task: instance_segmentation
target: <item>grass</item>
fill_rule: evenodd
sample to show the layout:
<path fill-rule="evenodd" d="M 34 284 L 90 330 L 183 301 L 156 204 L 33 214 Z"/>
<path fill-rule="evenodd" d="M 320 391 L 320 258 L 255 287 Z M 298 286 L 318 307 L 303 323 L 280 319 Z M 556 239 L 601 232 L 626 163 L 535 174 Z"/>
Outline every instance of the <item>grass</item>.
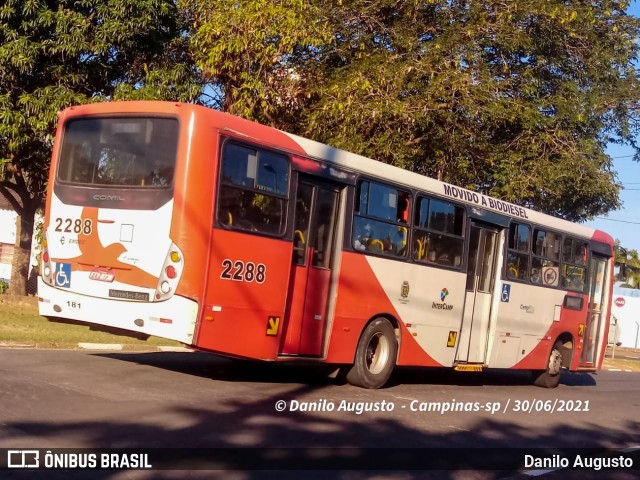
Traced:
<path fill-rule="evenodd" d="M 640 372 L 640 361 L 632 359 L 621 359 L 617 358 L 613 359 L 609 358 L 605 358 L 603 364 L 603 368 L 609 369 L 613 369 L 628 370 L 634 372 Z"/>
<path fill-rule="evenodd" d="M 603 365 L 603 369 L 617 369 L 625 371 L 640 372 L 640 350 L 627 347 L 616 347 L 615 352 L 610 344 L 607 348 Z"/>
<path fill-rule="evenodd" d="M 180 346 L 181 344 L 177 342 L 156 337 L 150 337 L 146 340 L 139 340 L 131 337 L 91 330 L 88 326 L 51 322 L 37 314 L 37 301 L 33 298 L 26 299 L 22 297 L 16 300 L 8 300 L 7 296 L 0 295 L 0 344 L 37 346 L 43 348 L 77 348 L 78 343 L 122 344 L 125 349 L 141 350 L 161 346 Z M 616 358 L 612 359 L 610 348 L 603 364 L 603 368 L 627 370 L 640 373 L 640 360 L 619 358 L 624 352 L 616 350 Z"/>
<path fill-rule="evenodd" d="M 159 346 L 177 346 L 182 345 L 177 342 L 156 337 L 149 337 L 146 341 L 130 337 L 92 330 L 87 326 L 52 322 L 38 315 L 36 307 L 23 304 L 19 305 L 2 303 L 0 307 L 0 344 L 5 343 L 23 345 L 33 345 L 42 347 L 71 348 L 77 348 L 77 343 L 96 343 L 121 344 L 135 348 L 147 348 Z"/>

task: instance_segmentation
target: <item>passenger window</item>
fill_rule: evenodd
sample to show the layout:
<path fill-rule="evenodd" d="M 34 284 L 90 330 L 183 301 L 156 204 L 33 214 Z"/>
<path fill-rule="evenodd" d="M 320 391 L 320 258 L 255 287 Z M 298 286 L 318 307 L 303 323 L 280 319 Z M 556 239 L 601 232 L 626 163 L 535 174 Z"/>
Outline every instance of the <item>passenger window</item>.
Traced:
<path fill-rule="evenodd" d="M 218 199 L 218 211 L 217 216 L 219 224 L 227 228 L 277 235 L 283 234 L 286 222 L 287 200 L 289 185 L 289 164 L 286 156 L 228 142 L 223 149 L 221 176 Z"/>
<path fill-rule="evenodd" d="M 358 186 L 357 203 L 353 226 L 353 246 L 355 250 L 397 257 L 406 257 L 408 237 L 408 221 L 410 213 L 410 193 L 394 187 L 376 182 L 362 181 Z"/>
<path fill-rule="evenodd" d="M 418 197 L 416 212 L 414 219 L 415 225 L 413 233 L 413 258 L 420 262 L 437 264 L 450 267 L 458 268 L 462 267 L 462 262 L 464 243 L 464 221 L 465 217 L 463 208 L 449 202 L 425 197 Z"/>
<path fill-rule="evenodd" d="M 510 224 L 508 242 L 507 265 L 506 270 L 507 278 L 514 280 L 526 281 L 529 277 L 529 247 L 531 231 L 530 226 L 517 223 Z"/>
<path fill-rule="evenodd" d="M 583 292 L 586 286 L 588 249 L 587 243 L 570 237 L 566 237 L 563 244 L 563 249 L 562 284 L 563 288 Z"/>
<path fill-rule="evenodd" d="M 559 262 L 560 254 L 561 236 L 553 232 L 536 229 L 534 233 L 534 241 L 532 246 L 531 273 L 531 282 L 537 284 L 554 287 L 559 285 L 560 275 L 560 266 Z"/>

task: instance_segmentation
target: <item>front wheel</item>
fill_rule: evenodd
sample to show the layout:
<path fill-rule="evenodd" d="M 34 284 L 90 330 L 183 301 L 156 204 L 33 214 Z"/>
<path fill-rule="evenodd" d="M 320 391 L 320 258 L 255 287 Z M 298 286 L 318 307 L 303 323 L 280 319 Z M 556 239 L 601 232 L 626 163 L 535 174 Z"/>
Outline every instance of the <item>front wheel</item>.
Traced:
<path fill-rule="evenodd" d="M 354 363 L 347 372 L 346 380 L 353 385 L 371 389 L 381 388 L 388 380 L 395 366 L 398 349 L 398 345 L 393 325 L 385 318 L 375 318 L 364 330 L 358 342 Z"/>
<path fill-rule="evenodd" d="M 563 350 L 563 344 L 559 340 L 554 346 L 550 354 L 546 370 L 537 371 L 533 371 L 533 383 L 537 386 L 545 388 L 555 388 L 559 385 L 563 360 L 562 354 Z"/>

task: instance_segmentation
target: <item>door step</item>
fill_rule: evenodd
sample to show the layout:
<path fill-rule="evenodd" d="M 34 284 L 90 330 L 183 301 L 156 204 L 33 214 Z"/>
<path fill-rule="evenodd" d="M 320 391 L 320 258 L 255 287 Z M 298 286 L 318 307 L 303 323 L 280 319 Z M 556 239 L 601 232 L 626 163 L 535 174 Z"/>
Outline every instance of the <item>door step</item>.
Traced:
<path fill-rule="evenodd" d="M 458 364 L 454 366 L 454 370 L 458 371 L 471 372 L 482 372 L 484 367 L 483 364 Z"/>

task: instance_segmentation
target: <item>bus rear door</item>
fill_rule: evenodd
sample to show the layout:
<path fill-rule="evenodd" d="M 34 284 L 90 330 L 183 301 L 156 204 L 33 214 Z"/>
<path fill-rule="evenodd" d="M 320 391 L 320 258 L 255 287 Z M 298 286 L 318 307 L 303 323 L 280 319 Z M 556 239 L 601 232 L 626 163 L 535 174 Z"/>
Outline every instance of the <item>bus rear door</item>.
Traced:
<path fill-rule="evenodd" d="M 294 223 L 294 245 L 292 257 L 291 274 L 280 354 L 285 355 L 321 356 L 328 323 L 329 298 L 332 284 L 336 232 L 340 192 L 338 187 L 315 179 L 300 176 L 297 190 Z"/>

